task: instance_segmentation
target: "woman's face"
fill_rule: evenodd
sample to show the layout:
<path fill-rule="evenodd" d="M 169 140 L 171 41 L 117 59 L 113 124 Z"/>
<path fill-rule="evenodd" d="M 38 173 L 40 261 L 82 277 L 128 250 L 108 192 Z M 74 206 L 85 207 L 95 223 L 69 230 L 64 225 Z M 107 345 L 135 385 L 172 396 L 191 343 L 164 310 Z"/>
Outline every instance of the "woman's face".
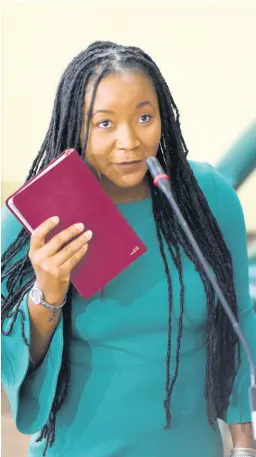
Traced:
<path fill-rule="evenodd" d="M 126 188 L 137 186 L 144 180 L 147 171 L 146 158 L 156 156 L 161 136 L 161 122 L 157 96 L 151 80 L 140 71 L 128 72 L 121 71 L 108 76 L 100 82 L 97 90 L 91 118 L 89 137 L 86 152 L 86 158 L 90 165 L 98 171 L 101 175 L 119 187 Z M 87 113 L 90 103 L 93 85 L 88 85 L 85 101 L 85 113 Z M 80 136 L 84 139 L 85 126 Z"/>

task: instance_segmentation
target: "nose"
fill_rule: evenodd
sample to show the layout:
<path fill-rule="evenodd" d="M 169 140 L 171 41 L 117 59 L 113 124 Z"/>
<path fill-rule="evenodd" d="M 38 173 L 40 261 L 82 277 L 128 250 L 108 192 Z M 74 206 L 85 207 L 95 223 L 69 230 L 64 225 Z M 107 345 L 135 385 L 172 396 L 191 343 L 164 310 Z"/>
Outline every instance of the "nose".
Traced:
<path fill-rule="evenodd" d="M 117 137 L 116 142 L 116 146 L 118 150 L 126 150 L 131 151 L 139 147 L 140 143 L 140 141 L 134 129 L 127 125 L 124 125 L 118 129 Z"/>

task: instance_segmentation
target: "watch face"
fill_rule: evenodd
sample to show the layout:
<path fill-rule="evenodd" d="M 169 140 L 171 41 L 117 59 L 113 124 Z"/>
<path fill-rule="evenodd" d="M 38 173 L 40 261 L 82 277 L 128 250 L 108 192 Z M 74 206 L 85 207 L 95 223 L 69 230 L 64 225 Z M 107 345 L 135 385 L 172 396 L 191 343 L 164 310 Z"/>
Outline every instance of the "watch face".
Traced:
<path fill-rule="evenodd" d="M 42 295 L 39 289 L 33 288 L 35 289 L 32 289 L 31 293 L 31 297 L 34 304 L 40 304 L 42 297 Z"/>

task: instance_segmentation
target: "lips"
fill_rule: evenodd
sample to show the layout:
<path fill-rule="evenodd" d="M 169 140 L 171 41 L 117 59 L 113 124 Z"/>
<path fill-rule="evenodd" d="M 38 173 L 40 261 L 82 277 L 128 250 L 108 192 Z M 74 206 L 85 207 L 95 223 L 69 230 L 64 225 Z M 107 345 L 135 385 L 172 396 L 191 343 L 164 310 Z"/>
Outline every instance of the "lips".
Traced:
<path fill-rule="evenodd" d="M 126 161 L 115 164 L 117 165 L 129 165 L 136 164 L 142 162 L 142 160 L 138 160 L 134 161 Z"/>

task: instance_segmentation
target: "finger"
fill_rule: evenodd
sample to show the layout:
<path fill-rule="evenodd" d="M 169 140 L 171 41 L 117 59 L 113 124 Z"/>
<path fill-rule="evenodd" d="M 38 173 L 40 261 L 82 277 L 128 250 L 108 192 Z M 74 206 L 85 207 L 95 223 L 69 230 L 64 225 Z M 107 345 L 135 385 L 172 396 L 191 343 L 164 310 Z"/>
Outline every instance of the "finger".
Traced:
<path fill-rule="evenodd" d="M 31 236 L 31 239 L 30 246 L 32 250 L 36 250 L 41 248 L 45 243 L 45 239 L 49 232 L 55 228 L 59 222 L 59 217 L 55 216 L 48 219 L 38 226 L 33 232 Z"/>
<path fill-rule="evenodd" d="M 76 254 L 81 248 L 87 244 L 92 237 L 92 233 L 89 229 L 81 235 L 76 239 L 68 244 L 55 255 L 53 259 L 54 259 L 54 264 L 57 266 L 64 264 L 67 260 Z"/>
<path fill-rule="evenodd" d="M 64 263 L 61 267 L 70 274 L 72 271 L 76 266 L 82 260 L 88 249 L 88 244 L 86 243 L 85 245 L 80 248 L 77 252 Z"/>
<path fill-rule="evenodd" d="M 78 223 L 73 225 L 57 234 L 43 246 L 40 252 L 40 257 L 45 258 L 51 257 L 57 253 L 62 247 L 72 239 L 76 237 L 84 230 L 84 226 L 82 223 Z"/>

